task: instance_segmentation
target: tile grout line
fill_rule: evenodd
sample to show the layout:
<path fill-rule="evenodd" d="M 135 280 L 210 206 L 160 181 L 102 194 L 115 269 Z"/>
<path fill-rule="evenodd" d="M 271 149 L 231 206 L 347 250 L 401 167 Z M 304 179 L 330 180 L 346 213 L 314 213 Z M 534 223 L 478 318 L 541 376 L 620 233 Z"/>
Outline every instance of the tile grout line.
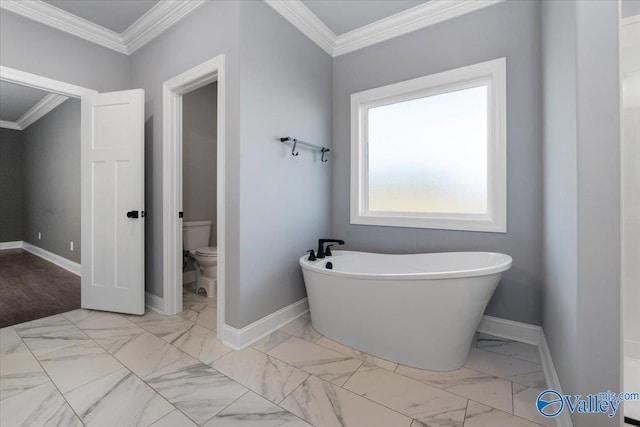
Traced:
<path fill-rule="evenodd" d="M 360 365 L 352 372 L 344 383 L 342 383 L 341 387 L 342 387 L 348 383 L 348 382 L 355 374 L 359 369 L 365 365 L 365 363 L 364 361 L 360 361 Z"/>
<path fill-rule="evenodd" d="M 472 399 L 467 399 L 470 401 L 468 402 L 473 402 L 490 408 L 493 410 L 501 412 L 505 414 L 510 415 L 516 418 L 544 427 L 544 426 L 536 422 L 514 414 L 509 414 L 509 413 L 482 403 Z"/>
<path fill-rule="evenodd" d="M 316 377 L 320 380 L 336 387 L 338 387 L 345 391 L 354 395 L 362 398 L 376 405 L 389 410 L 410 419 L 412 422 L 415 418 L 411 416 L 403 413 L 395 409 L 389 407 L 381 403 L 375 401 L 366 396 L 361 395 L 357 393 L 342 386 L 339 386 L 327 381 L 323 380 L 322 378 Z"/>
<path fill-rule="evenodd" d="M 460 427 L 464 427 L 464 424 L 466 424 L 468 408 L 469 404 L 472 401 L 468 399 L 467 400 L 467 405 L 465 407 L 465 411 L 462 426 Z"/>
<path fill-rule="evenodd" d="M 201 426 L 206 424 L 210 421 L 215 418 L 221 413 L 229 407 L 235 403 L 249 393 L 253 391 L 248 388 L 243 386 L 243 387 L 247 389 L 243 394 L 234 400 L 219 411 L 217 412 L 210 418 L 201 423 L 196 423 L 196 424 Z M 225 374 L 219 373 L 223 376 Z"/>
<path fill-rule="evenodd" d="M 66 397 L 59 388 L 57 384 L 53 380 L 49 374 L 36 357 L 31 350 L 27 344 L 14 328 L 14 330 L 27 350 L 38 364 L 56 390 L 76 416 L 82 425 L 86 426 L 83 419 L 81 417 L 77 412 L 73 406 L 69 403 Z M 75 327 L 75 324 L 71 324 Z"/>
<path fill-rule="evenodd" d="M 167 402 L 170 406 L 184 414 L 188 418 L 193 421 L 190 417 L 169 401 L 154 388 L 147 383 L 146 381 L 131 370 L 105 348 L 98 343 L 91 337 L 74 323 L 68 319 L 73 325 L 73 326 L 80 330 L 95 344 L 101 348 L 113 359 L 132 375 L 136 377 L 159 397 Z M 111 372 L 100 377 L 94 380 L 74 388 L 73 390 L 88 384 L 99 380 L 114 373 Z M 118 315 L 122 318 L 130 322 L 154 336 L 155 335 L 126 318 L 124 314 L 116 313 Z M 146 426 L 149 426 L 173 412 L 172 411 L 153 421 Z M 163 369 L 164 368 L 160 368 L 156 370 Z M 153 373 L 153 370 L 149 375 Z"/>
<path fill-rule="evenodd" d="M 402 364 L 397 363 L 395 368 L 392 372 L 382 367 L 376 365 L 368 364 L 380 369 L 386 370 L 387 372 L 391 372 L 410 380 L 415 381 L 438 390 L 445 392 L 464 399 L 471 400 L 467 397 L 454 392 L 446 388 L 441 388 L 421 381 L 398 372 L 396 371 Z M 513 402 L 513 385 L 514 381 L 503 377 L 496 376 L 492 374 L 481 371 L 464 366 L 462 367 L 470 370 L 490 377 L 492 381 L 497 379 L 509 382 L 511 386 L 510 398 L 512 410 L 511 415 L 515 416 L 513 408 L 514 403 Z M 354 358 L 351 356 L 333 349 L 326 347 L 321 344 L 317 344 L 317 342 L 311 342 L 312 344 L 316 344 L 320 346 L 339 353 L 350 357 L 356 360 L 360 360 L 361 362 L 360 366 L 356 369 L 342 385 L 338 385 L 330 382 L 330 383 L 349 391 L 351 391 L 344 387 L 354 374 L 363 366 L 367 363 L 360 359 Z M 273 357 L 278 360 L 290 366 L 300 369 L 295 366 L 290 364 L 267 353 L 263 353 L 270 357 Z M 487 404 L 476 402 L 496 410 L 509 414 L 508 412 L 505 412 L 500 409 L 495 407 Z M 511 356 L 506 356 L 498 353 L 490 352 L 504 357 L 511 358 Z M 283 344 L 284 342 L 279 344 L 275 348 L 268 351 L 271 351 Z M 379 404 L 379 403 L 369 399 L 367 399 L 374 403 Z M 326 337 L 324 335 L 317 333 L 322 337 Z M 476 349 L 477 347 L 477 339 L 476 341 Z M 354 393 L 358 396 L 360 394 Z M 465 417 L 466 415 L 466 408 L 465 410 Z M 477 350 L 483 350 L 482 348 Z M 533 361 L 528 363 L 534 363 Z M 525 387 L 531 387 L 530 385 Z M 303 340 L 303 338 L 298 338 Z M 285 333 L 287 332 L 281 331 Z M 313 376 L 313 374 L 309 374 Z M 323 378 L 317 377 L 321 379 Z M 524 384 L 520 384 L 524 386 Z"/>

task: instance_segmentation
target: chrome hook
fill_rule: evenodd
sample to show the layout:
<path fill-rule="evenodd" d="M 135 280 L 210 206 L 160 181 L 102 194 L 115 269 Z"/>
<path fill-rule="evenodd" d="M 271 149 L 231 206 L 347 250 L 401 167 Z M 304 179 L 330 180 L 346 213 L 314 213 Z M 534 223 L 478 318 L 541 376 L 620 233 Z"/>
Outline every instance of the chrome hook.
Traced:
<path fill-rule="evenodd" d="M 292 150 L 291 152 L 292 156 L 298 156 L 299 154 L 300 153 L 295 151 L 297 143 L 297 140 L 295 139 L 293 139 L 294 144 L 293 145 Z"/>
<path fill-rule="evenodd" d="M 331 150 L 327 148 L 322 147 L 324 148 L 321 149 L 322 156 L 321 157 L 321 162 L 327 162 L 328 160 L 329 159 L 325 159 L 325 153 L 329 152 Z"/>

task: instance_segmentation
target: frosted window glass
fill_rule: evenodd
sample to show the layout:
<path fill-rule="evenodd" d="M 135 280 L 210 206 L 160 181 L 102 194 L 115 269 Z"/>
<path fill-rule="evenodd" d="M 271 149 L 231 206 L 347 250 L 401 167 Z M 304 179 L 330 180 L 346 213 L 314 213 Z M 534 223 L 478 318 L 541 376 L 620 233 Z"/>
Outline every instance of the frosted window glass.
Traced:
<path fill-rule="evenodd" d="M 488 199 L 487 180 L 487 107 L 488 85 L 476 87 L 377 107 L 368 109 L 368 211 L 386 212 L 483 214 L 487 212 Z"/>

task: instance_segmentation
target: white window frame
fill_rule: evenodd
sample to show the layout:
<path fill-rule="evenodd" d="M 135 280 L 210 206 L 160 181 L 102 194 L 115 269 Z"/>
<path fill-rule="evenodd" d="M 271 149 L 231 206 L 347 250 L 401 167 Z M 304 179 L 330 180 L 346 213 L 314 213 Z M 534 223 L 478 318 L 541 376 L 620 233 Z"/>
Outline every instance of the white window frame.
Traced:
<path fill-rule="evenodd" d="M 351 94 L 351 199 L 350 224 L 457 230 L 507 233 L 506 212 L 506 57 L 489 61 Z M 368 210 L 368 166 L 367 125 L 368 109 L 404 101 L 475 87 L 480 84 L 488 84 L 488 145 L 487 185 L 488 197 L 487 214 L 392 212 L 372 212 Z"/>

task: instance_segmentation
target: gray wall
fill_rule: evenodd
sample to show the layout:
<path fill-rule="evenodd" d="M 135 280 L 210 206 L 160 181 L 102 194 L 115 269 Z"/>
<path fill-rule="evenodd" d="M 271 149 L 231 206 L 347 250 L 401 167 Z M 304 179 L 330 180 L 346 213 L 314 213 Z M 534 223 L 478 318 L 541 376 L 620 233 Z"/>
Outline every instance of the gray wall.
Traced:
<path fill-rule="evenodd" d="M 304 297 L 305 291 L 298 258 L 317 243 L 317 238 L 326 236 L 330 229 L 330 176 L 333 157 L 326 163 L 320 162 L 320 153 L 300 147 L 298 157 L 291 156 L 291 145 L 283 145 L 278 138 L 287 135 L 320 145 L 331 146 L 331 58 L 263 2 L 240 2 L 241 132 L 241 250 L 240 269 L 241 273 L 239 325 L 246 325 Z"/>
<path fill-rule="evenodd" d="M 162 82 L 222 53 L 226 54 L 226 186 L 226 298 L 227 324 L 240 328 L 293 302 L 304 296 L 304 286 L 297 259 L 319 237 L 329 231 L 329 166 L 320 163 L 318 154 L 304 151 L 294 160 L 277 138 L 287 134 L 319 144 L 330 145 L 331 121 L 331 58 L 263 2 L 210 2 L 134 54 L 131 59 L 132 86 L 145 88 L 146 94 L 147 208 L 151 213 L 147 220 L 147 290 L 162 297 Z M 267 227 L 264 222 L 264 216 L 271 218 Z"/>
<path fill-rule="evenodd" d="M 239 5 L 235 2 L 207 2 L 204 6 L 131 55 L 131 87 L 145 89 L 145 207 L 149 214 L 145 219 L 146 266 L 145 271 L 146 291 L 159 296 L 163 296 L 162 259 L 162 95 L 162 83 L 205 61 L 222 54 L 226 54 L 226 151 L 227 157 L 225 178 L 228 191 L 225 204 L 227 222 L 226 229 L 227 283 L 231 283 L 226 290 L 226 301 L 227 311 L 233 313 L 232 302 L 238 301 L 239 265 L 239 172 L 240 168 L 239 149 L 239 121 L 238 11 Z"/>
<path fill-rule="evenodd" d="M 80 164 L 80 101 L 76 99 L 69 99 L 23 131 L 24 135 L 24 211 L 23 240 L 34 245 L 80 264 L 81 244 Z M 70 241 L 74 241 L 74 251 L 70 251 Z M 38 241 L 38 231 L 43 237 Z"/>
<path fill-rule="evenodd" d="M 212 246 L 216 246 L 217 236 L 216 229 L 217 207 L 217 193 L 216 189 L 217 177 L 217 81 L 187 94 L 183 98 L 183 201 L 184 221 L 212 220 L 211 232 L 209 241 Z"/>
<path fill-rule="evenodd" d="M 624 18 L 629 17 L 640 14 L 640 1 L 636 0 L 621 0 L 621 16 Z"/>
<path fill-rule="evenodd" d="M 543 325 L 553 325 L 554 331 L 545 331 L 548 342 L 554 354 L 554 362 L 565 392 L 576 391 L 575 362 L 578 357 L 578 331 L 577 226 L 578 222 L 577 177 L 577 141 L 576 68 L 576 33 L 575 2 L 545 2 L 543 9 L 544 93 L 544 246 L 545 267 Z"/>
<path fill-rule="evenodd" d="M 503 252 L 513 256 L 513 268 L 506 272 L 487 309 L 487 314 L 532 324 L 541 324 L 542 272 L 542 128 L 540 2 L 523 0 L 502 3 L 336 58 L 333 67 L 333 122 L 334 126 L 333 177 L 333 235 L 345 240 L 349 249 L 398 253 L 478 250 Z M 508 234 L 353 225 L 349 224 L 350 122 L 350 94 L 355 92 L 497 58 L 507 57 L 507 206 Z"/>
<path fill-rule="evenodd" d="M 129 60 L 127 56 L 12 13 L 2 9 L 0 13 L 0 64 L 9 67 L 100 91 L 129 89 Z"/>
<path fill-rule="evenodd" d="M 585 394 L 605 390 L 621 390 L 620 363 L 620 138 L 618 47 L 618 11 L 616 2 L 547 2 L 543 3 L 545 126 L 545 252 L 545 277 L 543 315 L 543 327 L 565 394 Z M 588 426 L 619 425 L 619 413 L 614 421 L 603 415 L 573 415 L 573 420 L 576 427 Z"/>
<path fill-rule="evenodd" d="M 23 223 L 23 202 L 22 198 L 23 190 L 23 159 L 24 145 L 22 132 L 15 130 L 0 128 L 0 242 L 23 241 L 22 227 Z"/>

